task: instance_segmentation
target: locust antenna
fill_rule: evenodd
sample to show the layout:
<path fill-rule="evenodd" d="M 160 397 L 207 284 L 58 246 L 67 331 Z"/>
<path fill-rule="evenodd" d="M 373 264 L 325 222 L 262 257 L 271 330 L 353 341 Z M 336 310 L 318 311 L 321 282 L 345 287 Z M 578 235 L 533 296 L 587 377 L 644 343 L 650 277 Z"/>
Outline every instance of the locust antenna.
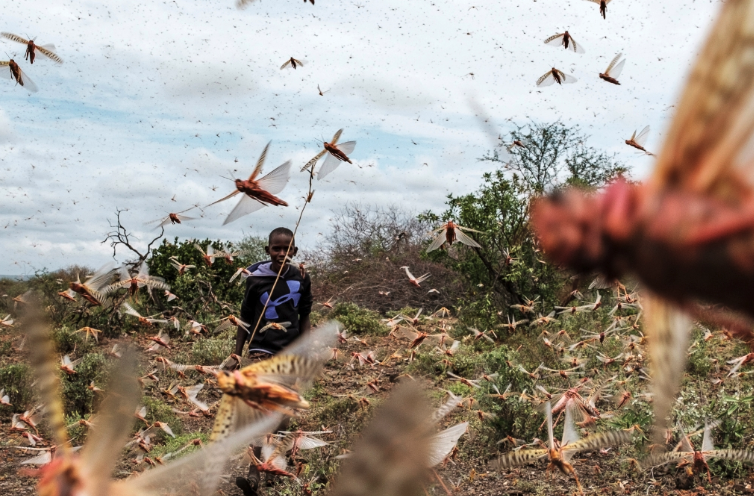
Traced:
<path fill-rule="evenodd" d="M 233 177 L 233 174 L 231 170 L 229 168 L 228 172 L 230 177 L 220 176 L 221 177 L 228 180 L 232 182 L 236 181 L 235 180 Z"/>

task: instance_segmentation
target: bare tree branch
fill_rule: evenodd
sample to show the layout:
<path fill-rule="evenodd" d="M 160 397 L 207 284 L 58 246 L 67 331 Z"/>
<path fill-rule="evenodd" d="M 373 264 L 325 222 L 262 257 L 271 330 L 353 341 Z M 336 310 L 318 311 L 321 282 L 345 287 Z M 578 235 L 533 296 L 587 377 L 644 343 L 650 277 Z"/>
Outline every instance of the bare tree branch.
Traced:
<path fill-rule="evenodd" d="M 146 251 L 142 252 L 134 246 L 132 239 L 139 240 L 133 234 L 128 231 L 121 221 L 121 213 L 129 210 L 126 209 L 116 209 L 116 223 L 110 222 L 108 223 L 113 230 L 107 233 L 106 237 L 101 243 L 109 242 L 110 246 L 113 250 L 113 258 L 115 258 L 119 246 L 123 246 L 127 248 L 136 255 L 137 259 L 128 261 L 127 264 L 135 268 L 148 258 L 152 250 L 153 245 L 164 236 L 164 226 L 160 226 L 160 234 L 158 235 L 147 244 Z"/>

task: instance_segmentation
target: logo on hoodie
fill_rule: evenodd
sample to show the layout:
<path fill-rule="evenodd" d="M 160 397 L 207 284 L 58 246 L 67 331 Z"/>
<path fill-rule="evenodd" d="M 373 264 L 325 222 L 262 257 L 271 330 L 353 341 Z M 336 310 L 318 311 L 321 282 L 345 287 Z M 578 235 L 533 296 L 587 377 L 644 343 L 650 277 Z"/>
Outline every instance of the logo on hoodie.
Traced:
<path fill-rule="evenodd" d="M 274 320 L 279 318 L 276 308 L 278 306 L 288 302 L 288 301 L 293 300 L 294 309 L 298 307 L 299 302 L 301 295 L 300 291 L 301 283 L 295 280 L 286 280 L 289 291 L 289 293 L 285 294 L 274 300 L 270 300 L 265 311 L 265 319 L 270 320 Z M 260 298 L 261 303 L 264 305 L 269 297 L 269 293 L 265 292 Z"/>

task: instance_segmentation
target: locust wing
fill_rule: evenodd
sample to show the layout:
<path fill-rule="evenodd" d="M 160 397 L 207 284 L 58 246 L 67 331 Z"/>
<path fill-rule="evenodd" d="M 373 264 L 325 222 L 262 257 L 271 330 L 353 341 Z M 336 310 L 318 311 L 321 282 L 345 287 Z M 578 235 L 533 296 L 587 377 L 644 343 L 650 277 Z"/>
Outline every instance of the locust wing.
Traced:
<path fill-rule="evenodd" d="M 287 161 L 257 181 L 260 188 L 274 195 L 280 193 L 286 185 L 289 179 L 291 162 Z"/>
<path fill-rule="evenodd" d="M 402 496 L 414 496 L 422 494 L 422 485 L 429 458 L 429 419 L 431 412 L 418 386 L 413 383 L 399 386 L 389 399 L 376 412 L 373 420 L 366 430 L 363 437 L 355 445 L 353 455 L 344 461 L 340 475 L 335 481 L 332 496 L 370 496 L 379 495 Z"/>
<path fill-rule="evenodd" d="M 482 247 L 474 240 L 463 232 L 460 228 L 456 228 L 455 231 L 457 241 L 465 245 L 478 248 Z"/>
<path fill-rule="evenodd" d="M 442 462 L 450 453 L 457 444 L 459 439 L 468 429 L 468 422 L 464 422 L 450 427 L 431 436 L 429 440 L 429 455 L 427 465 L 430 468 Z"/>
<path fill-rule="evenodd" d="M 261 154 L 258 160 L 252 173 L 249 178 L 250 181 L 255 180 L 256 177 L 261 173 L 266 157 L 271 142 L 268 142 Z"/>
<path fill-rule="evenodd" d="M 0 35 L 6 38 L 16 42 L 21 43 L 25 45 L 28 45 L 29 41 L 22 37 L 14 34 L 12 33 L 4 32 L 0 32 Z"/>
<path fill-rule="evenodd" d="M 330 144 L 335 145 L 338 141 L 341 135 L 342 135 L 343 129 L 341 128 L 335 133 L 330 143 Z"/>
<path fill-rule="evenodd" d="M 38 89 L 37 85 L 33 82 L 23 70 L 19 68 L 20 77 L 17 82 L 31 93 L 37 93 Z"/>
<path fill-rule="evenodd" d="M 634 133 L 637 136 L 631 138 L 635 141 L 634 142 L 641 146 L 644 146 L 650 130 L 650 125 L 646 125 L 637 135 Z"/>
<path fill-rule="evenodd" d="M 35 390 L 45 407 L 47 423 L 55 444 L 58 448 L 57 452 L 58 456 L 70 456 L 71 452 L 68 440 L 64 409 L 61 399 L 61 390 L 58 363 L 50 335 L 50 330 L 42 318 L 40 310 L 33 306 L 28 312 L 28 318 L 29 328 L 28 335 L 30 355 L 30 363 L 36 377 L 36 385 Z"/>
<path fill-rule="evenodd" d="M 136 477 L 117 482 L 111 486 L 109 496 L 163 496 L 167 494 L 192 495 L 213 495 L 221 480 L 222 470 L 230 456 L 256 439 L 273 430 L 279 422 L 279 417 L 272 416 L 236 431 L 233 436 L 211 444 L 179 460 L 147 472 Z"/>
<path fill-rule="evenodd" d="M 548 449 L 532 449 L 530 450 L 525 450 L 513 451 L 503 455 L 491 463 L 491 466 L 496 469 L 505 469 L 527 464 L 534 462 L 548 455 Z"/>
<path fill-rule="evenodd" d="M 673 462 L 679 462 L 684 460 L 691 461 L 693 458 L 693 453 L 687 452 L 668 452 L 656 455 L 651 455 L 640 462 L 642 469 L 652 468 Z"/>
<path fill-rule="evenodd" d="M 138 406 L 141 394 L 136 377 L 136 357 L 131 353 L 126 353 L 116 364 L 110 375 L 111 379 L 106 396 L 97 415 L 97 422 L 82 451 L 81 466 L 83 479 L 91 486 L 91 496 L 109 496 L 110 477 L 115 467 L 122 449 L 130 436 L 132 426 L 135 420 L 133 413 Z"/>
<path fill-rule="evenodd" d="M 427 246 L 426 252 L 428 253 L 437 249 L 444 243 L 446 242 L 446 236 L 447 228 L 444 228 L 440 233 L 436 235 L 436 236 L 428 247 Z"/>
<path fill-rule="evenodd" d="M 616 64 L 621 57 L 623 53 L 618 53 L 611 61 L 606 70 L 605 69 L 605 74 L 611 76 L 615 77 L 611 72 L 614 68 Z"/>
<path fill-rule="evenodd" d="M 726 203 L 733 204 L 750 197 L 754 180 L 751 139 L 754 128 L 754 59 L 750 55 L 754 47 L 754 39 L 751 35 L 754 25 L 754 2 L 750 0 L 732 0 L 722 5 L 720 14 L 707 39 L 691 73 L 686 79 L 687 83 L 649 184 L 657 188 L 675 188 L 694 193 L 709 194 Z"/>
<path fill-rule="evenodd" d="M 537 81 L 536 85 L 539 87 L 544 87 L 549 86 L 555 83 L 555 79 L 552 73 L 552 70 L 549 70 L 549 71 L 541 76 Z"/>
<path fill-rule="evenodd" d="M 332 172 L 340 165 L 341 161 L 337 156 L 328 153 L 327 156 L 320 169 L 317 176 L 318 180 L 323 179 Z M 336 146 L 344 153 L 347 157 L 354 150 L 356 143 L 355 141 L 349 141 Z"/>
<path fill-rule="evenodd" d="M 648 339 L 648 348 L 650 359 L 652 379 L 653 407 L 655 416 L 654 433 L 654 442 L 660 442 L 667 427 L 667 418 L 680 386 L 684 371 L 688 346 L 688 341 L 691 328 L 691 321 L 687 315 L 674 306 L 656 297 L 644 296 L 645 320 L 645 332 Z"/>
<path fill-rule="evenodd" d="M 563 448 L 564 453 L 573 453 L 590 450 L 594 450 L 610 446 L 615 446 L 627 442 L 631 440 L 632 434 L 630 430 L 615 430 L 594 434 L 568 445 Z"/>
<path fill-rule="evenodd" d="M 308 170 L 315 165 L 320 158 L 326 153 L 327 153 L 326 150 L 322 150 L 309 161 L 301 168 L 301 172 Z"/>
<path fill-rule="evenodd" d="M 274 357 L 250 365 L 238 371 L 237 376 L 252 378 L 257 382 L 284 386 L 300 393 L 314 380 L 329 357 L 328 352 L 337 340 L 339 323 L 332 321 L 312 330 Z M 223 394 L 210 438 L 215 441 L 225 438 L 243 426 L 256 422 L 271 415 L 271 410 L 251 406 L 238 396 Z"/>
<path fill-rule="evenodd" d="M 265 207 L 266 204 L 243 193 L 235 207 L 228 215 L 222 225 L 226 225 L 244 216 L 252 213 Z"/>
<path fill-rule="evenodd" d="M 546 44 L 551 46 L 558 47 L 562 46 L 563 42 L 564 33 L 558 33 L 560 34 L 553 35 L 547 38 L 544 42 Z"/>
<path fill-rule="evenodd" d="M 43 55 L 47 57 L 57 63 L 62 64 L 63 60 L 59 56 L 52 51 L 55 50 L 55 46 L 51 44 L 47 44 L 45 45 L 36 45 L 36 50 Z"/>

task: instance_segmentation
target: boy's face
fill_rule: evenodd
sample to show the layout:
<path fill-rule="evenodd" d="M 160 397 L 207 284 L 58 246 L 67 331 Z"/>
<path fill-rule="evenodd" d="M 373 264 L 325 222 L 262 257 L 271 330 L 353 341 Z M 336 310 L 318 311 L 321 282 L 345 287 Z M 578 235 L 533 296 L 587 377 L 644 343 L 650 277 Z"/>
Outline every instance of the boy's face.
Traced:
<path fill-rule="evenodd" d="M 297 251 L 295 244 L 290 247 L 290 251 L 287 251 L 288 247 L 291 242 L 291 237 L 284 234 L 277 234 L 271 238 L 269 246 L 265 246 L 265 252 L 269 255 L 272 262 L 273 268 L 275 270 L 279 269 L 285 262 L 286 254 L 291 258 L 296 255 Z"/>

